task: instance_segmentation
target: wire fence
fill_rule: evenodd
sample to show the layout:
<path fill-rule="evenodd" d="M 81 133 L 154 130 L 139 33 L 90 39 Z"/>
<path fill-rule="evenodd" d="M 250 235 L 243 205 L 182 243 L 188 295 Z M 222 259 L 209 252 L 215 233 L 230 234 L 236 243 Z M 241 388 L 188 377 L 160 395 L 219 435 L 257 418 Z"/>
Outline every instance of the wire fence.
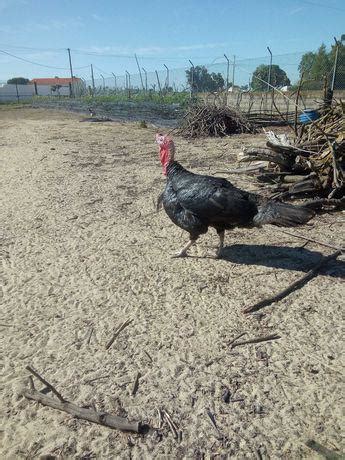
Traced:
<path fill-rule="evenodd" d="M 212 62 L 204 64 L 195 64 L 189 60 L 185 66 L 177 68 L 169 68 L 166 64 L 162 64 L 157 70 L 148 71 L 142 66 L 139 72 L 132 73 L 125 71 L 123 75 L 101 71 L 94 65 L 94 78 L 84 78 L 86 86 L 101 92 L 116 90 L 141 90 L 158 92 L 165 91 L 188 91 L 192 89 L 196 92 L 202 91 L 195 80 L 193 86 L 193 72 L 197 75 L 201 68 L 205 68 L 210 75 L 215 76 L 220 75 L 218 87 L 214 90 L 234 89 L 243 91 L 250 90 L 264 91 L 270 89 L 269 83 L 276 87 L 287 89 L 296 86 L 301 76 L 301 65 L 305 52 L 287 54 L 257 58 L 236 59 L 236 56 L 216 58 Z M 316 63 L 318 68 L 312 70 L 313 64 L 312 60 L 304 73 L 304 89 L 319 90 L 323 88 L 326 79 L 328 86 L 332 83 L 335 74 L 334 89 L 345 89 L 345 52 L 341 52 L 337 61 L 330 59 L 326 60 L 320 64 Z M 267 74 L 271 68 L 271 75 Z"/>
<path fill-rule="evenodd" d="M 39 86 L 33 87 L 29 85 L 25 88 L 21 85 L 0 85 L 0 101 L 28 99 L 33 96 L 57 96 L 110 95 L 116 93 L 130 99 L 137 94 L 158 94 L 162 97 L 174 93 L 192 93 L 243 92 L 269 92 L 273 87 L 285 91 L 293 91 L 297 86 L 299 80 L 303 73 L 303 90 L 321 90 L 327 87 L 336 90 L 345 90 L 345 46 L 339 42 L 337 47 L 333 47 L 329 53 L 306 53 L 300 52 L 281 55 L 272 55 L 270 49 L 268 55 L 260 58 L 239 59 L 234 56 L 227 56 L 217 57 L 208 63 L 201 63 L 186 59 L 186 65 L 175 68 L 167 64 L 162 60 L 157 69 L 148 71 L 140 57 L 135 56 L 126 62 L 128 68 L 137 68 L 137 72 L 124 70 L 122 74 L 111 72 L 111 59 L 106 66 L 102 56 L 102 67 L 107 67 L 107 71 L 103 70 L 96 64 L 84 65 L 75 67 L 75 77 L 79 78 L 78 84 L 61 87 L 58 92 L 53 86 L 44 88 Z M 97 61 L 101 56 L 94 55 L 92 60 Z"/>

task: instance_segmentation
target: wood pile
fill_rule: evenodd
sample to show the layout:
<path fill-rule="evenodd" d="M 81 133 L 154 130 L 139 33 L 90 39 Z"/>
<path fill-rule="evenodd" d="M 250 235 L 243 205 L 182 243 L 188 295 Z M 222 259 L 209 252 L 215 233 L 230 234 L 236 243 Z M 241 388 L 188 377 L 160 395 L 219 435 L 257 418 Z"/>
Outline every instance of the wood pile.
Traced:
<path fill-rule="evenodd" d="M 275 111 L 262 111 L 258 112 L 252 112 L 246 113 L 246 116 L 249 121 L 258 127 L 275 126 L 282 126 L 293 125 L 294 121 L 294 112 L 285 112 L 283 117 Z"/>
<path fill-rule="evenodd" d="M 320 118 L 306 125 L 295 125 L 294 133 L 291 139 L 285 135 L 277 135 L 272 132 L 266 132 L 267 138 L 266 148 L 248 148 L 243 151 L 245 155 L 240 161 L 251 162 L 257 160 L 269 161 L 268 166 L 265 171 L 261 169 L 257 179 L 261 182 L 270 183 L 273 187 L 274 197 L 291 199 L 309 196 L 320 198 L 326 198 L 335 202 L 341 201 L 343 207 L 344 203 L 345 177 L 345 138 L 344 105 L 337 101 L 332 107 L 323 110 Z"/>
<path fill-rule="evenodd" d="M 187 138 L 206 137 L 206 136 L 217 137 L 240 133 L 253 133 L 257 132 L 255 126 L 240 112 L 225 106 L 221 107 L 217 107 L 213 105 L 196 104 L 192 104 L 180 122 L 178 129 L 179 134 Z"/>

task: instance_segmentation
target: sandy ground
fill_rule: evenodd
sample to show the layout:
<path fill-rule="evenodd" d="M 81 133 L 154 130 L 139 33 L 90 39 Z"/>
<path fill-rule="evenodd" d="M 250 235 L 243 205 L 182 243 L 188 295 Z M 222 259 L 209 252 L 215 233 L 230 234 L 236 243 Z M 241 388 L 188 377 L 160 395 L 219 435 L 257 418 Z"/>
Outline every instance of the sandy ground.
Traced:
<path fill-rule="evenodd" d="M 154 202 L 164 185 L 154 140 L 155 127 L 140 128 L 138 124 L 110 123 L 80 123 L 80 115 L 25 109 L 0 109 L 1 275 L 2 404 L 1 457 L 6 459 L 51 457 L 87 459 L 170 458 L 246 458 L 277 459 L 322 458 L 304 444 L 311 438 L 331 450 L 344 450 L 341 435 L 341 317 L 343 261 L 333 263 L 304 287 L 256 316 L 245 316 L 240 310 L 290 284 L 332 250 L 285 235 L 276 227 L 228 232 L 223 260 L 212 259 L 217 239 L 214 231 L 203 237 L 187 259 L 171 259 L 171 255 L 185 243 L 188 236 L 170 222 L 164 212 L 154 213 Z M 73 418 L 69 415 L 22 398 L 18 393 L 29 384 L 25 365 L 32 365 L 68 399 L 82 406 L 94 403 L 97 409 L 159 426 L 158 409 L 165 409 L 180 428 L 182 439 L 175 440 L 166 423 L 160 431 L 153 430 L 146 435 L 126 434 Z M 179 161 L 196 172 L 210 173 L 230 168 L 244 145 L 263 142 L 262 136 L 235 136 L 229 139 L 188 141 L 175 137 Z M 344 213 L 316 217 L 312 225 L 297 230 L 302 234 L 340 245 Z M 243 332 L 242 340 L 278 333 L 279 340 L 229 349 L 228 342 Z M 117 326 L 129 318 L 133 320 L 106 351 L 105 347 Z M 259 188 L 250 178 L 231 176 L 232 183 L 251 190 Z M 141 372 L 137 394 L 131 395 L 136 373 Z M 221 398 L 226 387 L 232 398 L 227 404 Z M 208 411 L 214 415 L 217 429 L 211 423 Z"/>

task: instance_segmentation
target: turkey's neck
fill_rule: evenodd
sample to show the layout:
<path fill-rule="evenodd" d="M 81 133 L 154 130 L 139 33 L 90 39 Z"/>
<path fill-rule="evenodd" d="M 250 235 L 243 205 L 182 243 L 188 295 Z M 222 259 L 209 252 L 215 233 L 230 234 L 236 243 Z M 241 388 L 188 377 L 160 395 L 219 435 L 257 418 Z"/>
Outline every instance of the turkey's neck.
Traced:
<path fill-rule="evenodd" d="M 183 171 L 186 171 L 181 164 L 174 160 L 172 161 L 170 160 L 166 166 L 166 171 L 167 179 L 171 178 L 172 176 L 177 174 Z"/>

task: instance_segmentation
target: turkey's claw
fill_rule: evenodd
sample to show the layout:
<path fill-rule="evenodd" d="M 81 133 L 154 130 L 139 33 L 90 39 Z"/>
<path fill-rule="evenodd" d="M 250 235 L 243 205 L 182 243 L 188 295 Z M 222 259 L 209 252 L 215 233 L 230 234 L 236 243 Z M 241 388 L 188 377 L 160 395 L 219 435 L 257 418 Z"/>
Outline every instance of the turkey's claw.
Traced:
<path fill-rule="evenodd" d="M 174 258 L 179 258 L 188 257 L 188 255 L 186 251 L 180 251 L 180 252 L 175 254 L 170 257 Z"/>

